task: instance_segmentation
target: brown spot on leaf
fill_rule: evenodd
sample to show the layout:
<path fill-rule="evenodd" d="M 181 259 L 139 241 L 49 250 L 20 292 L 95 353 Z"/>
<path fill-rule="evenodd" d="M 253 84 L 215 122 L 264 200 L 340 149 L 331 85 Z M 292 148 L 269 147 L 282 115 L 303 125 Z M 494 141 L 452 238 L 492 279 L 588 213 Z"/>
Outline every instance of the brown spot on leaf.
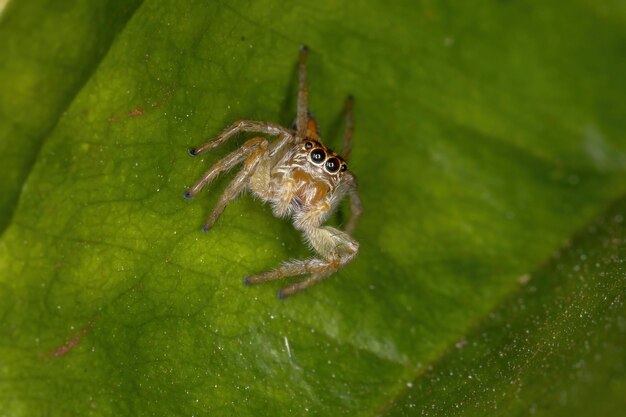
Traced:
<path fill-rule="evenodd" d="M 156 109 L 164 106 L 177 89 L 174 85 L 170 87 L 161 87 L 156 94 L 156 101 L 154 97 L 148 98 L 139 106 L 123 114 L 113 114 L 106 120 L 110 123 L 117 121 L 123 118 L 127 118 L 136 117 L 144 115 L 146 111 L 145 109 Z"/>
<path fill-rule="evenodd" d="M 84 336 L 86 336 L 89 330 L 94 327 L 95 323 L 91 322 L 82 328 L 78 334 L 73 337 L 63 344 L 59 346 L 44 356 L 47 357 L 57 357 L 64 356 L 77 346 L 81 341 Z"/>
<path fill-rule="evenodd" d="M 127 114 L 130 117 L 135 117 L 140 116 L 144 114 L 144 110 L 140 108 L 136 108 Z"/>

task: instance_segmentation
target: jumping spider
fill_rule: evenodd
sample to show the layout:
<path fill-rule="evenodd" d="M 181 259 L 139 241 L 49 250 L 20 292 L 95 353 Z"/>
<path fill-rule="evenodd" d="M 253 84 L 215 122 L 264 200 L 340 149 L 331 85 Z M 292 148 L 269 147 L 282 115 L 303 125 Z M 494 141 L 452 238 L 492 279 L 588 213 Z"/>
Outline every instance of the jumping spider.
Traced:
<path fill-rule="evenodd" d="M 353 134 L 353 100 L 350 96 L 346 101 L 346 129 L 344 135 L 343 158 L 322 144 L 318 133 L 316 120 L 308 113 L 308 92 L 306 74 L 307 47 L 302 46 L 299 56 L 299 86 L 297 100 L 297 111 L 296 130 L 288 129 L 273 123 L 243 120 L 235 122 L 206 144 L 189 150 L 190 155 L 194 156 L 216 148 L 238 132 L 255 132 L 279 137 L 271 143 L 265 137 L 255 137 L 244 143 L 241 147 L 220 160 L 193 186 L 185 194 L 185 198 L 191 198 L 222 172 L 227 171 L 243 161 L 243 167 L 225 190 L 203 228 L 206 232 L 213 226 L 229 202 L 235 199 L 244 189 L 249 189 L 262 200 L 271 203 L 274 215 L 278 217 L 291 217 L 295 228 L 303 232 L 305 239 L 320 257 L 304 260 L 291 260 L 274 270 L 245 277 L 243 282 L 248 285 L 306 274 L 311 275 L 304 280 L 281 289 L 278 294 L 281 299 L 305 289 L 326 278 L 352 261 L 358 253 L 359 243 L 351 237 L 362 210 L 361 202 L 357 192 L 355 178 L 347 169 L 346 163 L 350 153 Z M 350 197 L 351 214 L 344 231 L 328 226 L 322 226 L 346 194 Z"/>

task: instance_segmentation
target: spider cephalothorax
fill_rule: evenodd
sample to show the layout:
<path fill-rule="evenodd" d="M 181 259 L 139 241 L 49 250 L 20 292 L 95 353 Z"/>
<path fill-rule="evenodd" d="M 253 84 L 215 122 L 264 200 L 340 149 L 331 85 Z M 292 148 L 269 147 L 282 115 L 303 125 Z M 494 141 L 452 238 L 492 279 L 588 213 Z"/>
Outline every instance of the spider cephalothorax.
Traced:
<path fill-rule="evenodd" d="M 309 278 L 280 290 L 279 297 L 288 296 L 304 289 L 324 279 L 353 260 L 358 251 L 358 244 L 351 236 L 362 210 L 354 177 L 347 169 L 347 161 L 351 148 L 353 129 L 353 99 L 349 96 L 346 102 L 347 125 L 344 140 L 343 158 L 323 145 L 320 140 L 315 119 L 307 111 L 308 94 L 306 80 L 306 67 L 307 49 L 303 47 L 300 54 L 298 102 L 296 130 L 288 129 L 272 123 L 241 120 L 228 127 L 217 137 L 198 148 L 190 149 L 190 155 L 196 155 L 215 148 L 238 132 L 257 132 L 279 137 L 271 144 L 266 138 L 256 137 L 245 142 L 242 147 L 220 160 L 184 195 L 190 199 L 219 174 L 243 162 L 243 167 L 223 193 L 203 229 L 208 232 L 228 204 L 247 188 L 264 201 L 269 202 L 276 216 L 291 217 L 295 227 L 303 232 L 305 238 L 321 257 L 305 260 L 293 260 L 272 271 L 246 277 L 244 283 L 252 284 L 306 274 L 310 274 Z M 343 231 L 322 224 L 347 194 L 350 198 L 352 215 Z"/>

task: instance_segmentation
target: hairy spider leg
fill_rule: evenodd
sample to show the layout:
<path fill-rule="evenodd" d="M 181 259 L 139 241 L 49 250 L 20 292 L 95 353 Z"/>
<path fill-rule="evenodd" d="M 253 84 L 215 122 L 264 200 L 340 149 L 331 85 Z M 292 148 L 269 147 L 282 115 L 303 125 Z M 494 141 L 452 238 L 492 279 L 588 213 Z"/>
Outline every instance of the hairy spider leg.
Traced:
<path fill-rule="evenodd" d="M 346 125 L 344 133 L 344 140 L 343 145 L 342 156 L 345 161 L 348 161 L 351 153 L 352 147 L 352 143 L 354 131 L 354 99 L 351 95 L 346 98 L 345 107 L 345 111 Z"/>
<path fill-rule="evenodd" d="M 357 188 L 355 177 L 349 172 L 346 172 L 344 177 L 348 187 L 347 192 L 349 198 L 350 204 L 350 216 L 346 225 L 344 231 L 351 236 L 353 236 L 356 225 L 363 211 L 363 207 L 361 201 Z"/>
<path fill-rule="evenodd" d="M 248 141 L 244 146 L 248 145 L 247 158 L 242 169 L 229 184 L 220 197 L 211 214 L 208 218 L 202 230 L 206 232 L 212 227 L 223 212 L 226 206 L 233 200 L 237 198 L 246 187 L 248 183 L 248 179 L 252 176 L 259 164 L 267 154 L 268 142 L 266 138 L 255 138 Z"/>
<path fill-rule="evenodd" d="M 239 148 L 218 161 L 204 174 L 202 178 L 187 191 L 184 196 L 187 198 L 192 198 L 202 189 L 222 172 L 229 170 L 239 163 L 261 145 L 263 141 L 267 142 L 267 139 L 260 137 L 256 137 L 247 141 Z"/>
<path fill-rule="evenodd" d="M 308 126 L 309 115 L 308 112 L 308 93 L 307 78 L 306 65 L 308 54 L 308 46 L 302 45 L 300 49 L 299 60 L 299 85 L 297 101 L 297 120 L 296 124 L 297 128 L 297 137 L 301 139 L 305 139 Z"/>
<path fill-rule="evenodd" d="M 327 226 L 305 230 L 305 236 L 315 250 L 324 259 L 295 260 L 287 261 L 277 269 L 259 274 L 246 277 L 243 283 L 254 284 L 307 274 L 313 274 L 305 280 L 282 289 L 279 293 L 279 297 L 283 298 L 296 293 L 322 280 L 337 270 L 342 268 L 351 262 L 358 253 L 359 244 L 346 233 L 335 228 Z"/>
<path fill-rule="evenodd" d="M 276 136 L 282 134 L 286 136 L 292 136 L 292 133 L 287 129 L 275 123 L 246 120 L 239 120 L 226 128 L 217 136 L 208 142 L 196 148 L 189 148 L 189 154 L 194 156 L 216 148 L 237 133 L 242 132 L 250 132 L 261 133 Z"/>
<path fill-rule="evenodd" d="M 347 192 L 350 202 L 350 217 L 344 229 L 345 232 L 352 236 L 354 232 L 357 223 L 362 213 L 363 209 L 360 197 L 357 190 L 356 179 L 350 172 L 346 172 Z M 344 133 L 344 139 L 342 156 L 346 162 L 349 160 L 352 148 L 354 129 L 354 99 L 351 95 L 346 98 L 345 107 L 346 126 Z"/>
<path fill-rule="evenodd" d="M 325 272 L 321 273 L 314 273 L 304 280 L 290 285 L 286 287 L 279 289 L 278 294 L 278 299 L 283 299 L 294 294 L 304 290 L 327 278 L 335 272 L 336 272 L 336 268 L 335 270 L 329 270 Z"/>

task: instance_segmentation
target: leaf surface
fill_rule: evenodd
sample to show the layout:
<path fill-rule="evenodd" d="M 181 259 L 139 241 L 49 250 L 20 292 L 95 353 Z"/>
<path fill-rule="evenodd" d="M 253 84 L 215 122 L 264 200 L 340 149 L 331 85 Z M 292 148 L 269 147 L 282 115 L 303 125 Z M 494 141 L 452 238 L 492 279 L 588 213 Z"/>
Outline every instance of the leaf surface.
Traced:
<path fill-rule="evenodd" d="M 35 1 L 13 1 L 7 6 L 0 7 L 0 55 L 3 59 L 0 63 L 0 149 L 0 165 L 4 168 L 0 182 L 0 231 L 4 230 L 9 223 L 25 180 L 37 157 L 41 145 L 77 92 L 89 77 L 108 49 L 115 35 L 121 30 L 140 2 L 139 0 L 125 1 L 106 0 L 94 3 L 70 0 L 60 2 L 43 0 Z"/>
<path fill-rule="evenodd" d="M 551 416 L 555 403 L 532 399 L 561 385 L 589 393 L 588 374 L 594 381 L 623 380 L 623 366 L 612 372 L 606 360 L 622 357 L 623 270 L 606 262 L 601 239 L 581 237 L 589 286 L 546 261 L 626 192 L 624 19 L 618 1 L 601 7 L 586 1 L 575 1 L 566 9 L 542 2 L 494 2 L 466 5 L 429 2 L 293 2 L 287 5 L 263 1 L 181 2 L 148 0 L 125 22 L 102 61 L 94 60 L 77 79 L 88 79 L 74 98 L 65 91 L 45 110 L 49 127 L 38 132 L 45 142 L 31 168 L 19 161 L 10 170 L 16 179 L 0 184 L 9 193 L 22 189 L 18 206 L 0 242 L 0 411 L 7 415 L 258 415 L 417 414 L 415 408 L 446 415 L 459 403 L 463 412 L 522 410 L 520 404 Z M 186 152 L 240 117 L 290 125 L 295 115 L 295 68 L 298 46 L 304 42 L 311 47 L 309 71 L 311 108 L 322 126 L 322 136 L 331 146 L 340 144 L 342 103 L 346 94 L 355 94 L 357 132 L 350 168 L 358 177 L 365 213 L 355 235 L 362 247 L 358 260 L 322 284 L 282 303 L 274 297 L 281 283 L 243 288 L 242 276 L 272 268 L 288 258 L 311 256 L 292 226 L 248 195 L 231 204 L 208 235 L 198 230 L 232 175 L 226 175 L 192 201 L 182 200 L 182 194 L 214 161 L 244 142 L 242 136 L 203 158 L 190 159 Z M 477 373 L 499 392 L 512 390 L 504 376 L 526 360 L 529 346 L 546 345 L 546 323 L 560 333 L 574 323 L 563 297 L 549 297 L 561 287 L 580 299 L 588 291 L 589 317 L 566 338 L 574 344 L 576 332 L 590 331 L 588 352 L 600 352 L 599 364 L 583 374 L 568 372 L 575 355 L 560 345 L 514 380 L 521 387 L 520 396 L 478 393 L 455 378 L 431 378 L 447 370 L 466 377 L 483 356 L 504 347 L 510 367 L 500 372 L 497 359 Z M 533 277 L 520 296 L 531 318 L 515 313 L 519 278 Z M 624 392 L 623 382 L 604 394 L 610 411 Z M 485 327 L 486 346 L 454 350 L 455 343 L 477 340 Z M 585 414 L 570 393 L 555 406 Z M 602 299 L 601 271 L 611 275 L 610 298 Z M 610 343 L 602 344 L 605 324 L 620 329 Z M 575 249 L 567 249 L 562 268 L 574 268 Z M 40 9 L 45 2 L 24 0 L 12 7 Z M 13 85 L 17 74 L 0 71 L 0 84 Z M 14 148 L 26 139 L 8 134 L 3 142 Z M 19 36 L 6 17 L 0 24 L 9 36 Z M 622 240 L 621 229 L 608 229 L 603 236 Z M 537 339 L 521 343 L 527 329 Z M 605 309 L 612 316 L 592 322 Z M 531 387 L 536 374 L 542 385 Z"/>

